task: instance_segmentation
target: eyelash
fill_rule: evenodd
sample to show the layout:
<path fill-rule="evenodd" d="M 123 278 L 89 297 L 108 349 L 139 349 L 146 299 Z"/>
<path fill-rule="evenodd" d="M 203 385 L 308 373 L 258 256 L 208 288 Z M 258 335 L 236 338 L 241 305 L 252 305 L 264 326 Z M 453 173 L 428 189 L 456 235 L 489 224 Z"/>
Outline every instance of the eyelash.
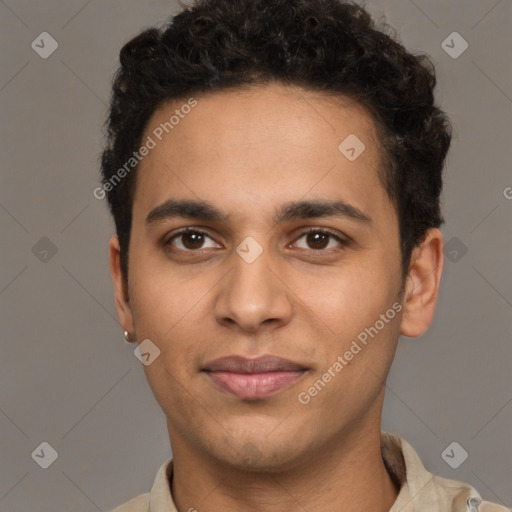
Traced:
<path fill-rule="evenodd" d="M 164 246 L 169 248 L 173 252 L 201 253 L 202 249 L 177 249 L 171 246 L 171 242 L 182 235 L 192 233 L 203 235 L 213 240 L 213 238 L 206 232 L 196 228 L 186 227 L 174 233 L 164 241 Z M 304 231 L 295 239 L 293 243 L 312 233 L 320 233 L 328 236 L 334 239 L 343 247 L 349 246 L 350 241 L 341 237 L 337 234 L 327 228 L 314 228 L 314 227 Z M 314 252 L 325 252 L 330 249 L 308 249 Z"/>

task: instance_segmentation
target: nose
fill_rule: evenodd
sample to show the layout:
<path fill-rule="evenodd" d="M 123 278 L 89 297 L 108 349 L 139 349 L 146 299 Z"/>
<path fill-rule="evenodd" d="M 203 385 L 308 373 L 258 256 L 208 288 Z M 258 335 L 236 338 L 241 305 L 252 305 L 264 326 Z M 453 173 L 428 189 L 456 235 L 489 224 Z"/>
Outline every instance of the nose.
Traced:
<path fill-rule="evenodd" d="M 293 315 L 293 301 L 291 300 L 292 292 L 287 286 L 279 271 L 279 263 L 272 260 L 268 251 L 264 251 L 256 260 L 249 263 L 236 253 L 232 255 L 234 267 L 221 282 L 214 308 L 216 319 L 221 325 L 232 327 L 236 326 L 241 331 L 254 333 L 263 328 L 268 329 L 274 329 L 288 323 Z"/>

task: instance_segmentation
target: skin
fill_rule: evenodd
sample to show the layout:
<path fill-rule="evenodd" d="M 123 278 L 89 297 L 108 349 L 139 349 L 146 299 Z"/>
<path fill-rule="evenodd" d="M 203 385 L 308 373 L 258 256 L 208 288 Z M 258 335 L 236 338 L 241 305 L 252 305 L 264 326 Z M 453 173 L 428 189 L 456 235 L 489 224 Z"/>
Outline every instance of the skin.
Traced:
<path fill-rule="evenodd" d="M 162 354 L 143 370 L 166 417 L 174 462 L 172 494 L 178 510 L 241 511 L 337 510 L 388 511 L 399 492 L 386 471 L 380 453 L 380 430 L 385 384 L 400 334 L 413 338 L 426 332 L 433 316 L 443 264 L 441 231 L 431 228 L 421 246 L 415 248 L 406 280 L 402 283 L 397 213 L 377 174 L 382 154 L 375 125 L 365 109 L 345 98 L 332 99 L 319 93 L 277 84 L 197 96 L 198 105 L 140 162 L 133 206 L 128 282 L 121 273 L 117 236 L 110 241 L 110 261 L 120 323 L 138 343 L 149 337 Z M 243 400 L 217 388 L 201 370 L 208 361 L 235 354 L 251 358 L 265 354 L 275 355 L 303 364 L 309 370 L 290 387 L 261 400 Z M 398 300 L 403 308 L 306 406 L 297 399 L 299 393 L 308 390 L 366 328 L 370 327 Z M 275 212 L 291 201 L 345 201 L 371 219 L 367 222 L 344 216 L 293 218 L 275 223 Z M 168 216 L 148 223 L 147 214 L 169 199 L 209 202 L 227 217 L 222 221 Z M 343 156 L 337 146 L 352 132 L 367 146 L 353 163 Z M 246 237 L 253 237 L 263 249 L 260 257 L 248 264 L 235 250 Z M 152 116 L 142 140 L 160 123 L 165 122 L 185 101 L 162 105 Z M 349 243 L 342 244 L 333 237 L 306 236 L 310 228 L 327 229 Z M 193 227 L 206 235 L 204 239 L 185 236 L 170 238 L 183 227 Z"/>

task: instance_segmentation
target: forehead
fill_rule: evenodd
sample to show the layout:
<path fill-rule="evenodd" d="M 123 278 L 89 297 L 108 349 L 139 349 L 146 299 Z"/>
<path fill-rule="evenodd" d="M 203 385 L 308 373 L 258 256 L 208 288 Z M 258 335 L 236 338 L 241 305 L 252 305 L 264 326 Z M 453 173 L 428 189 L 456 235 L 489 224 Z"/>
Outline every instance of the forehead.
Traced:
<path fill-rule="evenodd" d="M 278 203 L 307 197 L 341 199 L 352 202 L 361 209 L 373 209 L 386 204 L 387 195 L 378 175 L 382 152 L 375 123 L 364 108 L 348 98 L 332 97 L 295 87 L 274 84 L 199 95 L 191 102 L 188 98 L 163 104 L 152 116 L 143 135 L 143 141 L 150 137 L 154 142 L 154 147 L 138 166 L 134 206 L 134 218 L 172 196 L 200 198 L 248 214 L 248 207 L 258 206 L 258 210 L 273 209 Z"/>

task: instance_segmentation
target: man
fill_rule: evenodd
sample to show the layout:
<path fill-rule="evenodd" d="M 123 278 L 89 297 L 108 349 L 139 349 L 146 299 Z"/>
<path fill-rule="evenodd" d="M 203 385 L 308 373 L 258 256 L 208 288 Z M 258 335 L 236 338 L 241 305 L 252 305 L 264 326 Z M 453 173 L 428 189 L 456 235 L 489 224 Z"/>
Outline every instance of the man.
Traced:
<path fill-rule="evenodd" d="M 434 72 L 427 58 L 412 55 L 375 25 L 365 10 L 356 5 L 333 0 L 204 0 L 186 9 L 161 30 L 148 29 L 123 47 L 113 89 L 107 144 L 102 161 L 103 183 L 97 194 L 106 194 L 117 228 L 109 247 L 117 310 L 127 340 L 137 342 L 148 381 L 166 416 L 173 458 L 162 464 L 150 493 L 136 497 L 115 511 L 342 511 L 504 511 L 504 507 L 485 502 L 472 486 L 431 475 L 406 441 L 380 430 L 385 384 L 400 334 L 410 337 L 422 336 L 432 320 L 443 266 L 440 199 L 442 170 L 450 142 L 449 122 L 433 101 Z"/>

